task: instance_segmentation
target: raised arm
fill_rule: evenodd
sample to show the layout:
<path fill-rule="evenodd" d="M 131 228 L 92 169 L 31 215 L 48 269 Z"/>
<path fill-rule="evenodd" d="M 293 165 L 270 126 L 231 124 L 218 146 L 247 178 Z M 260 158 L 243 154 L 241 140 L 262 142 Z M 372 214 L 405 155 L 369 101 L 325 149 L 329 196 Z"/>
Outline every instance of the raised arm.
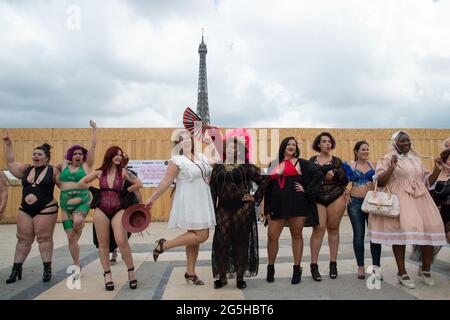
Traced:
<path fill-rule="evenodd" d="M 146 207 L 147 207 L 151 208 L 154 203 L 169 187 L 175 179 L 177 176 L 179 172 L 179 167 L 171 161 L 170 160 L 168 167 L 165 177 L 162 179 L 157 189 L 152 195 L 146 203 Z"/>
<path fill-rule="evenodd" d="M 87 175 L 79 181 L 78 185 L 80 189 L 89 189 L 89 184 L 96 179 L 98 179 L 100 176 L 102 172 L 99 170 L 97 170 Z"/>
<path fill-rule="evenodd" d="M 385 187 L 388 183 L 397 165 L 398 159 L 396 155 L 392 155 L 391 159 L 390 160 L 383 158 L 377 165 L 376 170 L 376 174 L 374 178 L 377 182 L 379 187 Z"/>
<path fill-rule="evenodd" d="M 18 179 L 22 179 L 25 173 L 26 169 L 26 165 L 15 161 L 11 137 L 10 139 L 9 135 L 7 131 L 3 137 L 3 140 L 5 144 L 6 152 L 5 152 L 8 169 L 11 173 L 13 175 Z"/>
<path fill-rule="evenodd" d="M 89 147 L 88 152 L 86 163 L 89 168 L 92 168 L 95 162 L 95 150 L 97 141 L 96 130 L 97 129 L 96 124 L 95 122 L 91 120 L 90 123 L 91 128 L 92 126 L 92 138 L 91 143 Z"/>
<path fill-rule="evenodd" d="M 8 191 L 7 189 L 8 185 L 7 178 L 3 172 L 4 171 L 0 171 L 0 218 L 4 212 L 5 211 L 8 197 Z"/>

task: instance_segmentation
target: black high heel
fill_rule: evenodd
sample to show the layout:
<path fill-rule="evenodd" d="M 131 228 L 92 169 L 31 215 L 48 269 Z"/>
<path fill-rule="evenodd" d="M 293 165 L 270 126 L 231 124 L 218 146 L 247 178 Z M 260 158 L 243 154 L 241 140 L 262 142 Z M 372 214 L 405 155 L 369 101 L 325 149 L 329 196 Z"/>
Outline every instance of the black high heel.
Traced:
<path fill-rule="evenodd" d="M 108 291 L 113 291 L 115 286 L 114 287 L 114 282 L 112 281 L 110 281 L 105 283 L 105 290 Z M 112 272 L 109 270 L 107 271 L 105 271 L 103 275 L 105 279 L 106 274 L 110 274 Z"/>
<path fill-rule="evenodd" d="M 166 242 L 166 239 L 163 239 L 163 238 L 156 241 L 157 245 L 153 251 L 153 258 L 155 262 L 158 260 L 159 255 L 163 253 L 164 251 L 163 247 L 163 243 Z M 159 246 L 159 250 L 158 248 Z"/>
<path fill-rule="evenodd" d="M 217 279 L 219 280 L 215 280 L 214 283 L 214 288 L 217 289 L 221 288 L 225 285 L 227 285 L 227 280 Z"/>
<path fill-rule="evenodd" d="M 16 282 L 16 278 L 19 280 L 21 280 L 22 276 L 22 263 L 14 263 L 10 277 L 6 280 L 6 284 L 10 284 Z"/>
<path fill-rule="evenodd" d="M 318 265 L 317 263 L 312 263 L 310 264 L 311 274 L 314 280 L 319 282 L 323 279 L 322 278 L 319 272 Z"/>
<path fill-rule="evenodd" d="M 128 274 L 129 284 L 130 289 L 136 289 L 138 283 L 136 279 L 132 280 L 130 280 L 130 276 Z M 128 268 L 128 273 L 135 270 L 135 268 L 133 267 L 129 269 Z"/>
<path fill-rule="evenodd" d="M 51 279 L 52 275 L 52 271 L 51 262 L 43 262 L 44 269 L 42 279 L 43 282 L 49 282 Z"/>
<path fill-rule="evenodd" d="M 331 262 L 330 260 L 330 270 L 329 275 L 331 279 L 336 279 L 338 275 L 337 266 L 337 262 Z"/>
<path fill-rule="evenodd" d="M 202 280 L 198 279 L 197 275 L 193 274 L 195 275 L 190 275 L 186 273 L 185 274 L 184 276 L 188 284 L 190 280 L 191 281 L 196 285 L 203 285 L 205 284 Z"/>
<path fill-rule="evenodd" d="M 267 272 L 266 281 L 272 283 L 270 282 L 274 282 L 274 272 L 275 274 L 274 264 L 268 264 L 267 267 Z"/>
<path fill-rule="evenodd" d="M 292 277 L 291 284 L 299 284 L 301 281 L 302 271 L 303 269 L 299 266 L 301 265 L 294 265 L 293 268 L 293 273 Z"/>
<path fill-rule="evenodd" d="M 237 280 L 237 288 L 243 290 L 241 289 L 245 289 L 247 287 L 246 282 L 247 281 L 241 280 Z"/>

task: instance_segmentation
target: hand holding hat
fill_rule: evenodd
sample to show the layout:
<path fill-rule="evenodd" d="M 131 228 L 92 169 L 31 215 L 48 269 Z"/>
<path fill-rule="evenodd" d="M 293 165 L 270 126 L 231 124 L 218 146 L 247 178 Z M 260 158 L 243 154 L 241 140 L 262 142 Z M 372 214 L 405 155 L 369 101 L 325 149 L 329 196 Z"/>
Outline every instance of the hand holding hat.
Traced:
<path fill-rule="evenodd" d="M 122 223 L 126 231 L 133 233 L 137 233 L 141 232 L 147 228 L 150 223 L 151 219 L 151 214 L 148 208 L 143 204 L 134 204 L 127 208 L 122 217 Z"/>

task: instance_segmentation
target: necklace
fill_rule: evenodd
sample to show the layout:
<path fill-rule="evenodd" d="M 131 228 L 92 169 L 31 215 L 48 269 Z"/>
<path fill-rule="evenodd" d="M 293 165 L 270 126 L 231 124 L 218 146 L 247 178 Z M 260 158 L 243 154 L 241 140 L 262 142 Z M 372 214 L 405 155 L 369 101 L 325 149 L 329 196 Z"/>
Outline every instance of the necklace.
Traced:
<path fill-rule="evenodd" d="M 208 168 L 209 164 L 207 163 L 205 164 L 204 160 L 200 158 L 198 158 L 200 163 L 200 166 L 197 162 L 193 161 L 195 160 L 195 155 L 191 155 L 194 156 L 191 158 L 186 156 L 190 161 L 198 167 L 201 172 L 202 178 L 206 184 L 210 184 L 208 182 Z"/>
<path fill-rule="evenodd" d="M 245 169 L 242 165 L 237 165 L 229 170 L 228 171 L 224 164 L 223 166 L 224 168 L 221 172 L 219 168 L 216 177 L 216 185 L 218 190 L 219 196 L 222 196 L 223 194 L 227 178 L 225 177 L 230 176 L 231 182 L 234 185 L 239 189 L 245 192 L 247 190 L 246 186 L 248 187 L 247 179 Z M 239 172 L 241 180 L 241 188 L 239 188 L 239 184 L 237 183 L 236 182 L 233 176 L 233 171 L 235 172 Z M 222 186 L 220 189 L 219 176 L 223 175 L 223 181 Z"/>
<path fill-rule="evenodd" d="M 329 160 L 322 162 L 319 161 L 319 156 L 316 156 L 316 158 L 315 162 L 321 166 L 322 166 L 332 161 L 333 157 L 332 159 L 332 155 L 331 158 Z"/>

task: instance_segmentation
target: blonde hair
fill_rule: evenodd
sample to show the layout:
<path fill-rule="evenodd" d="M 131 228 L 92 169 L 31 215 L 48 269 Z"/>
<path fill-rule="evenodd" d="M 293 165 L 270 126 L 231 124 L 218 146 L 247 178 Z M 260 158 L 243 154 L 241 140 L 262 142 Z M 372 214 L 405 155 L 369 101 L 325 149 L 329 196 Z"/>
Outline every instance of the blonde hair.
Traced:
<path fill-rule="evenodd" d="M 450 137 L 446 139 L 445 139 L 443 143 L 443 149 L 445 149 L 450 148 Z"/>

